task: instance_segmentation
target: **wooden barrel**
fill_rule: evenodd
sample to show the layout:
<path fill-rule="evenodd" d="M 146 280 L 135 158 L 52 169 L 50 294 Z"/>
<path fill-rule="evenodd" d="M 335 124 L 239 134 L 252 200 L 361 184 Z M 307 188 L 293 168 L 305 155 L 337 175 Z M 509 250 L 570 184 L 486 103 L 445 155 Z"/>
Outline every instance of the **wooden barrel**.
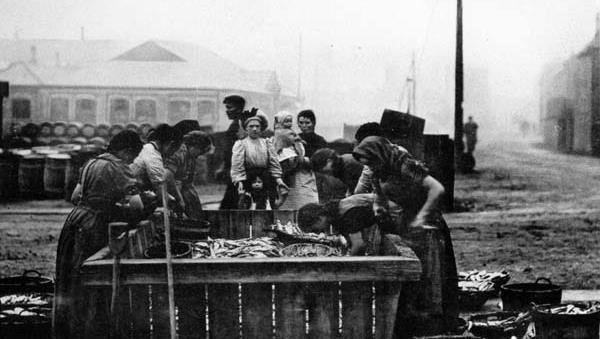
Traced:
<path fill-rule="evenodd" d="M 71 196 L 74 189 L 76 185 L 79 180 L 80 170 L 87 161 L 96 156 L 99 155 L 99 151 L 95 150 L 91 150 L 84 147 L 82 150 L 69 153 L 71 160 L 67 164 L 65 172 L 64 188 L 65 196 L 65 201 L 71 201 Z"/>
<path fill-rule="evenodd" d="M 87 123 L 83 125 L 81 129 L 81 136 L 82 136 L 88 139 L 92 138 L 96 136 L 96 128 L 91 124 Z"/>
<path fill-rule="evenodd" d="M 62 137 L 66 137 L 67 124 L 64 122 L 58 121 L 53 124 L 52 131 L 52 135 L 56 138 Z"/>
<path fill-rule="evenodd" d="M 33 123 L 28 123 L 22 127 L 21 130 L 21 136 L 29 138 L 33 140 L 37 138 L 41 128 L 37 124 Z"/>
<path fill-rule="evenodd" d="M 36 144 L 42 146 L 47 146 L 51 144 L 53 139 L 50 137 L 45 137 L 41 136 L 43 137 L 38 137 L 36 141 Z"/>
<path fill-rule="evenodd" d="M 0 175 L 0 201 L 5 201 L 17 197 L 18 189 L 18 174 L 19 158 L 15 155 L 8 152 L 4 152 L 1 148 L 0 150 L 0 173 L 3 175 Z"/>
<path fill-rule="evenodd" d="M 51 154 L 46 157 L 44 171 L 44 191 L 47 196 L 62 196 L 65 192 L 65 181 L 66 169 L 71 158 L 68 154 Z"/>
<path fill-rule="evenodd" d="M 108 139 L 110 138 L 110 126 L 105 124 L 100 124 L 95 127 L 95 136 L 102 137 Z"/>
<path fill-rule="evenodd" d="M 88 143 L 88 139 L 84 137 L 80 136 L 77 137 L 73 138 L 72 137 L 71 141 L 73 144 L 84 145 Z"/>
<path fill-rule="evenodd" d="M 60 137 L 53 137 L 50 142 L 49 145 L 51 146 L 55 146 L 63 144 L 67 144 L 71 143 L 71 140 L 68 138 L 64 136 Z"/>
<path fill-rule="evenodd" d="M 83 124 L 79 122 L 72 122 L 67 125 L 66 131 L 67 137 L 71 138 L 75 138 L 81 136 L 81 131 L 83 127 Z"/>
<path fill-rule="evenodd" d="M 115 124 L 111 126 L 109 130 L 109 137 L 111 138 L 120 132 L 126 129 L 125 128 L 123 125 L 119 124 Z"/>
<path fill-rule="evenodd" d="M 45 122 L 40 125 L 40 129 L 39 136 L 43 138 L 48 138 L 52 136 L 53 126 L 53 124 L 49 122 Z"/>
<path fill-rule="evenodd" d="M 141 135 L 141 132 L 140 125 L 136 123 L 130 122 L 132 123 L 128 123 L 125 127 L 126 130 L 130 130 L 135 132 Z"/>
<path fill-rule="evenodd" d="M 18 177 L 19 196 L 26 198 L 39 198 L 43 197 L 44 190 L 44 186 L 43 182 L 44 178 L 44 173 L 45 157 L 40 155 L 32 154 L 20 158 L 19 162 Z"/>
<path fill-rule="evenodd" d="M 100 137 L 94 137 L 88 140 L 90 141 L 87 143 L 95 145 L 101 148 L 107 148 L 108 144 L 108 140 L 106 138 Z"/>

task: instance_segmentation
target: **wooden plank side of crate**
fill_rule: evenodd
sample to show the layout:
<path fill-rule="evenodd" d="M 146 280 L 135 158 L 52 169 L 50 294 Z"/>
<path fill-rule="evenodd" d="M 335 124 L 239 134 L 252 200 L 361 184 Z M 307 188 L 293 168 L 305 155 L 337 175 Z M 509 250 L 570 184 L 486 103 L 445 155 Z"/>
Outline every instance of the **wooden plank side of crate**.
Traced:
<path fill-rule="evenodd" d="M 84 308 L 85 316 L 83 327 L 83 333 L 78 333 L 75 337 L 94 338 L 105 338 L 109 336 L 111 330 L 110 303 L 111 292 L 110 288 L 102 287 L 104 288 L 87 288 L 84 293 L 85 297 L 86 307 Z"/>
<path fill-rule="evenodd" d="M 130 287 L 131 295 L 132 322 L 133 332 L 132 338 L 151 338 L 151 333 L 150 320 L 151 316 L 150 311 L 150 302 L 149 285 L 135 285 Z"/>
<path fill-rule="evenodd" d="M 115 306 L 115 313 L 112 318 L 112 320 L 115 324 L 116 329 L 118 338 L 130 338 L 132 335 L 132 320 L 131 297 L 130 288 L 125 286 L 120 286 L 119 291 L 117 302 Z"/>
<path fill-rule="evenodd" d="M 272 313 L 272 284 L 266 283 L 261 284 L 242 284 L 242 338 L 261 339 L 273 338 Z"/>
<path fill-rule="evenodd" d="M 152 337 L 156 339 L 169 338 L 170 336 L 170 326 L 169 303 L 167 285 L 151 285 L 151 301 Z"/>
<path fill-rule="evenodd" d="M 342 296 L 342 337 L 347 338 L 372 338 L 372 283 L 368 282 L 347 282 L 341 284 Z"/>
<path fill-rule="evenodd" d="M 339 285 L 336 281 L 335 283 L 316 283 L 308 284 L 307 289 L 310 293 L 309 314 L 309 338 L 339 338 Z"/>
<path fill-rule="evenodd" d="M 401 290 L 401 283 L 395 282 L 375 282 L 375 288 L 376 292 L 375 299 L 375 339 L 389 339 L 393 338 L 398 307 L 398 302 Z"/>
<path fill-rule="evenodd" d="M 178 285 L 175 289 L 175 301 L 178 312 L 178 336 L 180 339 L 189 338 L 206 338 L 207 334 L 206 311 L 207 302 L 206 297 L 206 286 L 203 284 L 196 284 L 194 285 Z"/>
<path fill-rule="evenodd" d="M 252 211 L 246 210 L 230 210 L 230 231 L 228 239 L 235 239 L 246 238 L 250 236 L 250 226 L 252 222 Z"/>
<path fill-rule="evenodd" d="M 230 238 L 233 233 L 233 226 L 230 217 L 230 210 L 206 210 L 206 219 L 211 223 L 210 230 L 210 236 L 213 238 Z"/>
<path fill-rule="evenodd" d="M 209 323 L 210 338 L 240 338 L 239 307 L 239 284 L 208 284 Z"/>
<path fill-rule="evenodd" d="M 305 301 L 305 285 L 296 283 L 285 283 L 281 284 L 275 284 L 275 337 L 279 339 L 295 339 L 306 338 L 306 333 L 305 312 L 306 308 Z"/>
<path fill-rule="evenodd" d="M 374 256 L 370 257 L 333 257 L 299 258 L 234 258 L 212 259 L 173 259 L 173 265 L 176 283 L 182 284 L 199 283 L 221 283 L 234 281 L 244 283 L 275 282 L 365 281 L 379 280 L 384 281 L 418 281 L 421 272 L 419 260 L 411 258 L 384 256 Z M 165 259 L 121 259 L 122 284 L 131 284 L 166 283 L 165 270 Z M 110 285 L 111 260 L 99 260 L 85 263 L 82 272 L 85 285 Z"/>
<path fill-rule="evenodd" d="M 253 237 L 260 237 L 267 236 L 271 235 L 266 231 L 274 222 L 274 215 L 273 211 L 269 210 L 255 210 L 251 211 L 252 215 Z"/>
<path fill-rule="evenodd" d="M 234 258 L 212 259 L 173 259 L 173 266 L 175 283 L 180 284 L 211 283 L 226 283 L 230 282 L 249 283 L 305 282 L 366 281 L 416 281 L 420 279 L 421 269 L 419 259 L 389 256 L 374 256 L 370 257 L 330 257 L 302 258 Z M 121 284 L 166 284 L 165 259 L 122 259 L 120 269 L 122 275 Z M 111 285 L 112 260 L 99 260 L 85 263 L 82 269 L 82 279 L 84 285 Z"/>

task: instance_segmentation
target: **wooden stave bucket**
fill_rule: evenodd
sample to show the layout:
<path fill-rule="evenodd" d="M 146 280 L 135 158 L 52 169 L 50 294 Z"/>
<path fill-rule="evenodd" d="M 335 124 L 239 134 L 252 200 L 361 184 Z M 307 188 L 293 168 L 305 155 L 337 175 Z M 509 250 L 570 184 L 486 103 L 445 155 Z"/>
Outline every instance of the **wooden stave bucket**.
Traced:
<path fill-rule="evenodd" d="M 0 148 L 0 173 L 3 173 L 0 176 L 0 201 L 4 201 L 12 199 L 17 197 L 18 193 L 18 177 L 19 157 L 7 152 L 3 152 Z"/>
<path fill-rule="evenodd" d="M 68 154 L 51 154 L 46 157 L 44 171 L 44 191 L 47 196 L 61 196 L 65 194 L 66 169 L 71 158 Z"/>
<path fill-rule="evenodd" d="M 548 339 L 555 339 L 566 338 L 579 339 L 598 338 L 600 334 L 600 311 L 588 314 L 553 314 L 542 311 L 548 308 L 554 307 L 560 305 L 540 305 L 533 308 L 532 314 L 535 327 L 536 337 Z M 574 305 L 580 305 L 575 302 Z"/>
<path fill-rule="evenodd" d="M 44 174 L 45 156 L 31 154 L 31 155 L 24 156 L 19 159 L 18 180 L 19 196 L 26 198 L 41 198 L 44 194 L 44 183 L 43 185 Z"/>

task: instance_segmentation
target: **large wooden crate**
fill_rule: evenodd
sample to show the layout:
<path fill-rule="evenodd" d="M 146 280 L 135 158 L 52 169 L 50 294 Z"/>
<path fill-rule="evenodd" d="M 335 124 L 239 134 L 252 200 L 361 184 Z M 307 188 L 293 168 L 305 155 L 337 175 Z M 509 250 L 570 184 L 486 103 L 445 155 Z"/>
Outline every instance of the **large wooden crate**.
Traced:
<path fill-rule="evenodd" d="M 391 255 L 356 257 L 236 259 L 173 259 L 173 268 L 177 317 L 177 330 L 179 338 L 340 338 L 392 338 L 402 283 L 420 279 L 421 267 L 418 259 L 403 251 L 392 236 L 382 236 L 380 251 Z M 89 304 L 85 332 L 86 337 L 108 337 L 110 328 L 117 328 L 113 336 L 125 338 L 165 338 L 169 336 L 169 323 L 166 264 L 165 259 L 146 259 L 136 258 L 156 229 L 155 224 L 146 224 L 128 233 L 130 250 L 126 251 L 131 258 L 119 260 L 119 301 L 111 317 L 109 305 L 111 294 L 113 262 L 106 249 L 87 260 L 83 266 L 83 282 Z M 295 220 L 296 211 L 206 211 L 212 224 L 211 233 L 213 237 L 239 238 L 265 235 L 265 228 L 278 218 L 282 221 Z"/>

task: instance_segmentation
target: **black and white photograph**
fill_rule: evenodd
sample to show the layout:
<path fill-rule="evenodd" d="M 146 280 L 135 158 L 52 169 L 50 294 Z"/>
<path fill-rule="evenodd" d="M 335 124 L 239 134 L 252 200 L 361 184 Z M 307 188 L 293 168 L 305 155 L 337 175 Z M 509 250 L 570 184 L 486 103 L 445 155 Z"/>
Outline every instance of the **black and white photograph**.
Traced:
<path fill-rule="evenodd" d="M 600 339 L 600 0 L 0 0 L 0 339 L 128 338 L 171 339 L 213 338 L 532 339 Z"/>

